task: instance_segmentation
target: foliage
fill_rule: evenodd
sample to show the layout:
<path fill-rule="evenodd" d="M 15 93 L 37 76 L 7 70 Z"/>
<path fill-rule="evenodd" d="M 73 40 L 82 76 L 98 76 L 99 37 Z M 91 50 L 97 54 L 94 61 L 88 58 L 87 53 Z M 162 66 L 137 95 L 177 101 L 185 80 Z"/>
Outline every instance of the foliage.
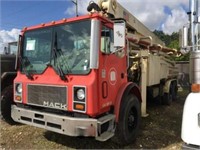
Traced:
<path fill-rule="evenodd" d="M 170 35 L 164 33 L 163 31 L 155 30 L 154 33 L 157 36 L 166 44 L 166 47 L 173 48 L 173 49 L 177 49 L 178 51 L 179 52 L 180 52 L 179 39 L 179 33 L 175 32 L 174 32 Z M 182 55 L 179 57 L 172 56 L 172 59 L 176 61 L 189 61 L 189 53 L 186 53 L 188 54 Z"/>
<path fill-rule="evenodd" d="M 188 54 L 181 55 L 180 57 L 173 57 L 173 60 L 178 61 L 189 61 L 190 53 L 186 53 Z"/>

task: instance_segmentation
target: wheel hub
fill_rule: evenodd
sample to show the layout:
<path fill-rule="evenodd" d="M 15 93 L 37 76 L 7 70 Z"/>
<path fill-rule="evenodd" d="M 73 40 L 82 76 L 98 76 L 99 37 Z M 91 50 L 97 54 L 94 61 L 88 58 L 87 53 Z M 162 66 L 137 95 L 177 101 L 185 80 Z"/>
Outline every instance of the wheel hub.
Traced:
<path fill-rule="evenodd" d="M 135 118 L 133 114 L 131 113 L 128 118 L 128 123 L 129 127 L 133 127 L 134 125 Z"/>

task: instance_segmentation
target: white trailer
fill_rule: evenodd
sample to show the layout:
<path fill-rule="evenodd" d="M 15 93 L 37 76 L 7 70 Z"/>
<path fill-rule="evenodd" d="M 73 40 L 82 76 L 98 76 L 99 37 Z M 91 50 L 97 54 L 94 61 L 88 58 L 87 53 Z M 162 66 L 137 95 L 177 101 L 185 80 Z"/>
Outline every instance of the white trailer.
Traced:
<path fill-rule="evenodd" d="M 190 59 L 190 74 L 191 92 L 187 97 L 184 106 L 182 122 L 182 131 L 181 135 L 182 139 L 184 142 L 183 149 L 200 149 L 200 27 L 200 12 L 199 8 L 200 0 L 190 0 L 190 12 L 188 12 L 190 20 L 189 24 L 183 27 L 183 34 L 182 45 L 183 49 L 187 50 L 191 50 Z M 190 34 L 188 34 L 188 29 L 190 29 Z"/>

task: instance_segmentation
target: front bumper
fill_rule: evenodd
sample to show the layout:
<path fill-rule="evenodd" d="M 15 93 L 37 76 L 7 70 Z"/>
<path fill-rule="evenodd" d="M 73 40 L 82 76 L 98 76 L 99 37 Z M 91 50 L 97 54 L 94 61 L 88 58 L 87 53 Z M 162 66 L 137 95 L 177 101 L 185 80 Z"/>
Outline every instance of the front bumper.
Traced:
<path fill-rule="evenodd" d="M 31 110 L 23 108 L 20 108 L 15 105 L 12 105 L 12 108 L 11 115 L 14 121 L 21 123 L 30 125 L 34 126 L 55 132 L 71 136 L 86 136 L 97 137 L 98 135 L 98 121 L 97 119 L 85 118 L 77 118 L 65 116 L 57 115 L 43 112 Z"/>

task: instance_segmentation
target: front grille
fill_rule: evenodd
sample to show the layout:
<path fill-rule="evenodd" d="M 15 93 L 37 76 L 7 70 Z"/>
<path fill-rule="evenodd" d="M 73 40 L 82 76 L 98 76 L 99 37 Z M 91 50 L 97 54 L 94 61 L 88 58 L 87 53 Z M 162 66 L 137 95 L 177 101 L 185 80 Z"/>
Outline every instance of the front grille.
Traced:
<path fill-rule="evenodd" d="M 27 98 L 27 103 L 31 105 L 33 105 L 47 107 L 58 109 L 62 109 L 66 110 L 67 108 L 67 87 L 62 86 L 53 86 L 35 85 L 28 85 L 27 88 L 28 95 Z"/>

